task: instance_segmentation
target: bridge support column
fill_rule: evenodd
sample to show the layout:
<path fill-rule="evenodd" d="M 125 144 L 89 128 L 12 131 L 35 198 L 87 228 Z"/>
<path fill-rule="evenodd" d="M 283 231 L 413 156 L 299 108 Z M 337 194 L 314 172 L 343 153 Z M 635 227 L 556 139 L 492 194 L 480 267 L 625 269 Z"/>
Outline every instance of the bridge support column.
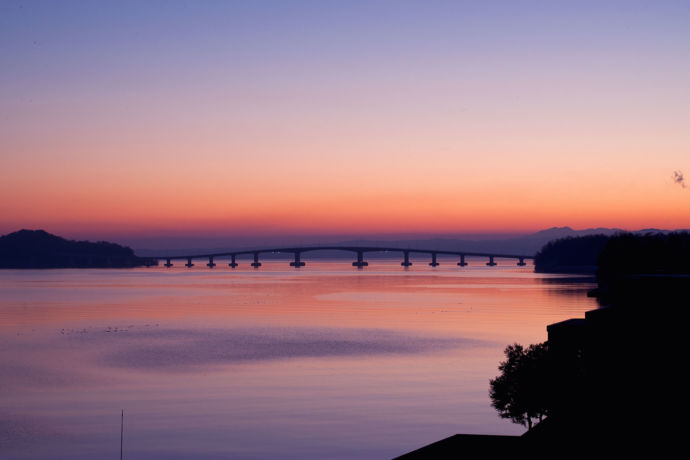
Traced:
<path fill-rule="evenodd" d="M 216 265 L 213 260 L 213 256 L 209 256 L 209 263 L 206 265 L 210 268 L 214 268 Z"/>
<path fill-rule="evenodd" d="M 519 262 L 516 264 L 519 266 L 524 266 L 527 264 L 524 262 L 524 258 L 519 258 Z"/>
<path fill-rule="evenodd" d="M 189 268 L 190 268 L 194 266 L 194 264 L 192 262 L 192 258 L 187 258 L 187 263 L 184 265 Z"/>
<path fill-rule="evenodd" d="M 408 267 L 412 265 L 412 264 L 409 260 L 409 251 L 404 251 L 404 260 L 401 264 L 401 266 Z"/>
<path fill-rule="evenodd" d="M 460 262 L 456 265 L 463 267 L 468 265 L 466 261 L 465 260 L 465 256 L 466 255 L 462 254 L 460 256 Z"/>
<path fill-rule="evenodd" d="M 368 262 L 364 261 L 363 258 L 363 251 L 357 251 L 357 261 L 355 261 L 351 264 L 361 269 L 362 268 L 366 266 L 368 266 Z"/>
<path fill-rule="evenodd" d="M 254 260 L 251 266 L 258 269 L 262 264 L 259 261 L 259 252 L 255 252 L 254 255 Z"/>
<path fill-rule="evenodd" d="M 304 266 L 305 266 L 305 263 L 300 260 L 300 252 L 295 252 L 294 255 L 294 261 L 292 262 L 290 262 L 290 266 L 297 268 Z"/>
<path fill-rule="evenodd" d="M 172 267 L 173 265 L 170 258 L 166 258 L 166 263 L 163 265 L 168 268 Z"/>
<path fill-rule="evenodd" d="M 429 264 L 430 266 L 435 267 L 439 265 L 439 264 L 437 261 L 437 255 L 436 253 L 432 253 L 432 260 Z"/>
<path fill-rule="evenodd" d="M 486 263 L 487 266 L 494 266 L 498 265 L 494 262 L 494 256 L 489 256 L 489 262 Z"/>
<path fill-rule="evenodd" d="M 235 259 L 236 257 L 233 253 L 231 256 L 231 263 L 230 261 L 229 265 L 231 268 L 236 268 L 238 265 Z"/>

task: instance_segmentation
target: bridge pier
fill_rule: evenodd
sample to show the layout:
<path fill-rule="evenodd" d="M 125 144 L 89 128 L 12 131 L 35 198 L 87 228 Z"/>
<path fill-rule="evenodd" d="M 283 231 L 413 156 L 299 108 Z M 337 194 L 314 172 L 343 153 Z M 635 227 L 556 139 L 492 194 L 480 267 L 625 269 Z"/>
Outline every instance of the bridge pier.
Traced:
<path fill-rule="evenodd" d="M 236 268 L 238 265 L 236 262 L 235 258 L 236 258 L 235 254 L 232 254 L 231 257 L 231 261 L 228 265 L 232 268 Z"/>
<path fill-rule="evenodd" d="M 460 262 L 456 265 L 463 267 L 468 265 L 466 261 L 465 260 L 465 256 L 466 255 L 462 254 L 460 256 Z"/>
<path fill-rule="evenodd" d="M 213 256 L 209 256 L 209 263 L 206 265 L 210 268 L 214 268 L 216 265 L 213 260 Z"/>
<path fill-rule="evenodd" d="M 489 262 L 486 263 L 487 266 L 494 266 L 498 265 L 494 262 L 494 256 L 489 256 Z"/>
<path fill-rule="evenodd" d="M 524 266 L 527 264 L 524 262 L 524 258 L 519 258 L 519 262 L 516 264 L 519 266 Z"/>
<path fill-rule="evenodd" d="M 262 265 L 259 261 L 259 252 L 254 252 L 254 262 L 250 265 L 256 269 L 257 269 Z"/>
<path fill-rule="evenodd" d="M 190 257 L 187 258 L 187 263 L 184 265 L 188 268 L 190 268 L 194 266 L 194 264 L 192 262 L 192 258 Z"/>
<path fill-rule="evenodd" d="M 300 260 L 300 252 L 295 252 L 294 255 L 294 261 L 292 262 L 290 262 L 290 266 L 297 268 L 304 266 L 305 266 L 305 263 Z"/>
<path fill-rule="evenodd" d="M 163 265 L 168 268 L 172 267 L 173 265 L 170 258 L 166 258 L 166 263 Z"/>
<path fill-rule="evenodd" d="M 363 251 L 357 251 L 357 261 L 352 262 L 352 265 L 357 267 L 360 269 L 366 266 L 368 266 L 368 262 L 364 261 L 363 258 Z"/>
<path fill-rule="evenodd" d="M 404 260 L 401 264 L 401 266 L 408 267 L 412 265 L 412 264 L 409 260 L 409 251 L 404 251 Z"/>
<path fill-rule="evenodd" d="M 439 265 L 440 265 L 437 261 L 437 255 L 436 253 L 432 253 L 432 260 L 429 264 L 430 266 L 435 267 Z"/>

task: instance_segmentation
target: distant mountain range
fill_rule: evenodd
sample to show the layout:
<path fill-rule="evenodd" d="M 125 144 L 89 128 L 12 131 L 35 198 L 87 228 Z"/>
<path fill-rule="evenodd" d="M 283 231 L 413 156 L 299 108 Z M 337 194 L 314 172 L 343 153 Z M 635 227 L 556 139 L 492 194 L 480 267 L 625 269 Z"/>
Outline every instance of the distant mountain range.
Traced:
<path fill-rule="evenodd" d="M 412 249 L 465 250 L 469 252 L 492 252 L 525 255 L 533 255 L 547 243 L 555 239 L 598 234 L 611 235 L 626 231 L 618 228 L 595 228 L 580 230 L 575 230 L 569 227 L 554 227 L 531 234 L 489 239 L 469 238 L 440 238 L 396 239 L 362 239 L 350 240 L 328 243 L 328 245 L 339 246 L 382 246 L 407 248 Z M 201 247 L 161 250 L 155 249 L 136 249 L 138 256 L 147 256 L 196 254 L 226 252 L 240 249 L 247 250 L 286 246 L 268 244 L 261 246 L 253 246 Z M 673 230 L 654 229 L 650 228 L 630 232 L 635 234 L 656 233 L 667 233 Z M 319 257 L 350 256 L 338 253 L 319 252 L 309 256 L 315 258 Z M 261 257 L 271 258 L 269 254 Z"/>

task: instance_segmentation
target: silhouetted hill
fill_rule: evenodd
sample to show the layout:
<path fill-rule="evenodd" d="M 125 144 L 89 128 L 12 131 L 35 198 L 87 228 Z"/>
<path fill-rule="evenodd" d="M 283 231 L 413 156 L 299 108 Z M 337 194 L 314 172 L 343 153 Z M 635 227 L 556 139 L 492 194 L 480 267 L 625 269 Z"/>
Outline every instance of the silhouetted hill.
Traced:
<path fill-rule="evenodd" d="M 603 281 L 608 278 L 640 274 L 664 275 L 673 274 L 690 274 L 690 233 L 684 231 L 665 234 L 658 233 L 645 235 L 619 234 L 611 237 L 609 241 L 600 254 L 598 263 L 599 267 L 598 278 Z"/>
<path fill-rule="evenodd" d="M 147 259 L 135 256 L 132 249 L 113 243 L 103 241 L 99 242 L 78 241 L 68 240 L 41 230 L 22 230 L 0 237 L 0 268 L 122 268 L 139 266 L 156 262 Z"/>
<path fill-rule="evenodd" d="M 535 272 L 548 273 L 595 273 L 597 269 L 597 263 L 600 254 L 609 241 L 611 237 L 603 234 L 561 238 L 548 243 L 535 255 Z"/>
<path fill-rule="evenodd" d="M 612 303 L 625 304 L 639 303 L 643 297 L 650 304 L 662 304 L 666 306 L 686 304 L 686 292 L 690 282 L 690 232 L 684 231 L 664 234 L 650 234 L 644 235 L 622 234 L 612 237 L 599 256 L 597 276 L 598 288 L 593 292 L 599 299 L 600 303 L 608 305 Z M 673 290 L 666 287 L 673 284 Z M 640 286 L 647 286 L 643 291 Z M 677 289 L 680 285 L 684 289 Z"/>
<path fill-rule="evenodd" d="M 638 274 L 690 274 L 688 263 L 690 255 L 690 235 L 687 231 L 667 232 L 649 228 L 646 234 L 620 232 L 610 236 L 604 234 L 562 238 L 548 243 L 535 255 L 535 271 L 550 273 L 598 273 L 600 279 L 615 276 Z"/>

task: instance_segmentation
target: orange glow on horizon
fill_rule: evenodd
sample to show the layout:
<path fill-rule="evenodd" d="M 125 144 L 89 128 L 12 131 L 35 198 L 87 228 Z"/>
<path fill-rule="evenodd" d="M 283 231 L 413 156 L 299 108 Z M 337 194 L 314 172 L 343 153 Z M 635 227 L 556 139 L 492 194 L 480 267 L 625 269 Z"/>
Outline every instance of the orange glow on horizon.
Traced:
<path fill-rule="evenodd" d="M 417 47 L 399 47 L 411 37 L 406 30 L 380 20 L 359 38 L 351 35 L 349 27 L 319 30 L 313 37 L 287 34 L 267 39 L 268 29 L 248 27 L 243 39 L 222 28 L 212 40 L 168 34 L 165 41 L 147 26 L 131 34 L 116 28 L 111 35 L 95 36 L 87 23 L 57 22 L 52 44 L 36 49 L 32 33 L 42 26 L 21 27 L 37 19 L 16 9 L 17 23 L 8 22 L 5 55 L 9 63 L 0 103 L 0 233 L 30 227 L 60 232 L 149 234 L 222 232 L 265 233 L 439 233 L 533 231 L 554 226 L 690 229 L 690 190 L 672 180 L 674 170 L 690 174 L 687 76 L 690 71 L 682 39 L 688 28 L 676 12 L 665 17 L 673 26 L 655 28 L 659 42 L 627 30 L 628 43 L 604 20 L 595 41 L 589 13 L 575 23 L 571 14 L 555 15 L 564 30 L 575 26 L 575 35 L 546 33 L 541 39 L 524 44 L 544 24 L 508 23 L 526 32 L 506 35 L 502 43 L 498 28 L 451 27 L 441 35 L 432 21 Z M 382 27 L 401 40 L 369 40 L 382 32 Z M 150 40 L 116 48 L 139 35 Z M 418 19 L 415 13 L 408 24 L 414 30 Z M 244 59 L 224 59 L 237 51 Z M 466 20 L 460 13 L 452 21 Z"/>

